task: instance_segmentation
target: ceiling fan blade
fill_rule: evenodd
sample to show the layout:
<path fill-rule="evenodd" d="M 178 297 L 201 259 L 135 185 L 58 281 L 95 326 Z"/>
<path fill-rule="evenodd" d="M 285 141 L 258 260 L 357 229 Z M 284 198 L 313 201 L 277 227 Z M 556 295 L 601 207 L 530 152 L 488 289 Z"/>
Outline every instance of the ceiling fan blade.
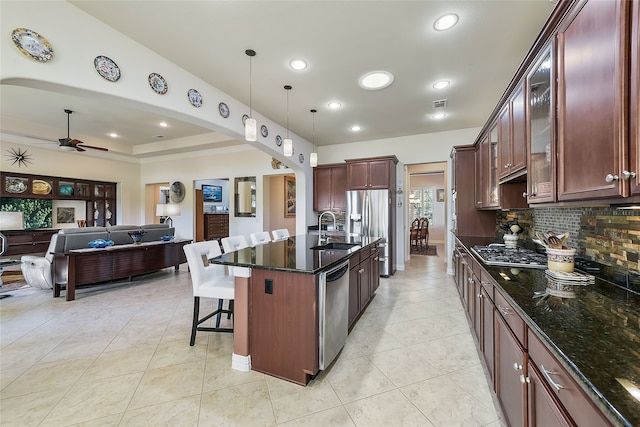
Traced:
<path fill-rule="evenodd" d="M 81 147 L 83 146 L 78 146 L 76 145 L 75 147 L 76 151 L 81 152 L 87 151 L 83 148 Z"/>
<path fill-rule="evenodd" d="M 87 148 L 104 151 L 108 151 L 108 149 L 103 147 L 99 147 L 82 144 L 83 145 L 76 145 L 76 148 Z"/>
<path fill-rule="evenodd" d="M 71 139 L 70 142 L 70 144 L 75 145 L 79 144 L 83 144 L 83 142 L 79 140 L 75 139 Z"/>

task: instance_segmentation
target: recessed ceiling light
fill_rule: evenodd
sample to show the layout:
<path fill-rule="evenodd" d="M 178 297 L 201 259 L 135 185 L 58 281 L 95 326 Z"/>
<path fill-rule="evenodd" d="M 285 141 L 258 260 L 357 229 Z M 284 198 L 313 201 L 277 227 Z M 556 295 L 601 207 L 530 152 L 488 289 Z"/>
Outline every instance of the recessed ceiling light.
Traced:
<path fill-rule="evenodd" d="M 294 59 L 289 62 L 290 67 L 296 70 L 302 70 L 306 68 L 307 66 L 307 62 L 301 59 Z"/>
<path fill-rule="evenodd" d="M 433 84 L 433 87 L 436 89 L 442 89 L 448 87 L 450 84 L 450 82 L 446 80 L 442 80 Z"/>
<path fill-rule="evenodd" d="M 437 19 L 434 24 L 434 29 L 438 31 L 442 31 L 447 30 L 454 26 L 458 21 L 458 16 L 455 14 L 446 14 Z"/>
<path fill-rule="evenodd" d="M 165 122 L 160 122 L 160 126 L 162 127 L 166 127 L 169 125 Z"/>
<path fill-rule="evenodd" d="M 360 77 L 359 82 L 360 87 L 367 90 L 379 90 L 388 87 L 394 81 L 394 77 L 392 73 L 385 71 L 373 71 L 367 73 Z"/>
<path fill-rule="evenodd" d="M 338 109 L 343 105 L 340 102 L 336 101 L 332 101 L 328 103 L 328 107 L 331 109 Z"/>
<path fill-rule="evenodd" d="M 119 135 L 116 133 L 110 133 L 109 136 L 113 138 L 117 138 Z"/>
<path fill-rule="evenodd" d="M 155 135 L 154 138 L 161 139 L 165 137 L 164 135 Z"/>
<path fill-rule="evenodd" d="M 351 127 L 351 131 L 352 131 L 356 132 L 361 130 L 361 127 L 358 125 L 354 125 Z"/>
<path fill-rule="evenodd" d="M 437 120 L 442 119 L 446 117 L 446 114 L 441 112 L 440 112 L 432 115 L 432 118 Z"/>

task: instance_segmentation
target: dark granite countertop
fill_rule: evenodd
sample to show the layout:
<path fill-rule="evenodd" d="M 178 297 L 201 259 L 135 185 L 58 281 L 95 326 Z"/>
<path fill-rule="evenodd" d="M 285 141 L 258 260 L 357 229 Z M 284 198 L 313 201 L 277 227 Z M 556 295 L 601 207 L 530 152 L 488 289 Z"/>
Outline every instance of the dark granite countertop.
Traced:
<path fill-rule="evenodd" d="M 329 238 L 329 242 L 323 241 L 323 243 L 349 243 L 357 245 L 349 249 L 312 250 L 311 248 L 319 245 L 318 241 L 319 235 L 294 235 L 285 240 L 270 243 L 254 247 L 250 247 L 226 254 L 210 260 L 211 263 L 262 269 L 277 270 L 308 274 L 316 274 L 352 256 L 363 248 L 381 240 L 379 237 L 355 236 L 334 236 Z"/>
<path fill-rule="evenodd" d="M 562 364 L 583 387 L 593 400 L 615 425 L 640 426 L 640 401 L 633 397 L 616 379 L 621 377 L 640 387 L 640 296 L 596 277 L 596 284 L 585 286 L 574 286 L 576 291 L 575 298 L 561 298 L 553 296 L 534 297 L 534 293 L 544 291 L 547 286 L 545 270 L 537 269 L 488 266 L 478 260 L 495 281 L 529 326 L 548 346 Z M 493 239 L 457 236 L 458 240 L 467 248 L 491 243 Z"/>

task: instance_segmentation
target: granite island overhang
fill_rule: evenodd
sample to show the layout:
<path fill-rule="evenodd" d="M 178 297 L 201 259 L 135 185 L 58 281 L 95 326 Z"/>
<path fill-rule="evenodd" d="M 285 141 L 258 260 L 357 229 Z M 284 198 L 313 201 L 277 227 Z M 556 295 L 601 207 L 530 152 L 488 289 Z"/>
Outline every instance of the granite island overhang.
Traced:
<path fill-rule="evenodd" d="M 320 240 L 318 235 L 297 235 L 284 240 L 239 250 L 211 259 L 210 263 L 230 266 L 235 279 L 234 321 L 234 353 L 232 359 L 232 368 L 243 371 L 254 370 L 300 384 L 305 386 L 322 368 L 322 342 L 327 341 L 323 332 L 324 318 L 334 318 L 325 314 L 325 308 L 332 308 L 339 303 L 341 315 L 349 314 L 353 286 L 351 273 L 362 271 L 360 267 L 350 269 L 363 253 L 373 253 L 382 239 L 377 237 L 357 236 L 336 236 Z M 324 303 L 323 282 L 327 282 L 327 275 L 334 271 L 342 266 L 342 290 L 339 299 Z"/>

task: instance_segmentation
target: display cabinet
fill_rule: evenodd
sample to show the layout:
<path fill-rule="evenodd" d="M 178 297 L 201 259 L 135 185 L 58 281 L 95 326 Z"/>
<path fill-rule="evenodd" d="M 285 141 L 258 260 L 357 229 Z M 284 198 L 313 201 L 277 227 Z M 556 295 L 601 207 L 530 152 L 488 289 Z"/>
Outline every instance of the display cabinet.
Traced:
<path fill-rule="evenodd" d="M 554 118 L 553 114 L 555 102 L 553 55 L 550 45 L 541 55 L 533 67 L 527 78 L 527 91 L 528 95 L 527 112 L 527 130 L 529 138 L 529 158 L 527 199 L 529 203 L 546 202 L 554 202 L 555 194 L 555 175 L 554 171 L 555 145 Z"/>

